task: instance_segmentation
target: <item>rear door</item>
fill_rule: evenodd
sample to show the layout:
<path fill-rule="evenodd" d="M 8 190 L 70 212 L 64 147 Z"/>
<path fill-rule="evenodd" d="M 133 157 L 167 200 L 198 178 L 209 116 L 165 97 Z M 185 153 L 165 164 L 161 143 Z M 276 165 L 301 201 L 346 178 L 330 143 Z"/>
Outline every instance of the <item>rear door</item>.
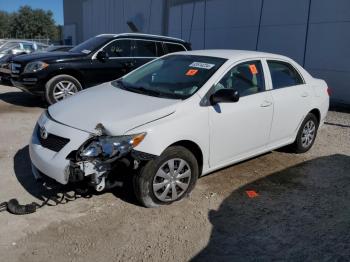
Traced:
<path fill-rule="evenodd" d="M 148 62 L 163 54 L 163 50 L 159 48 L 161 48 L 161 46 L 157 45 L 157 41 L 147 40 L 141 40 L 135 39 L 135 44 L 133 50 L 133 55 L 135 58 L 135 63 L 134 68 L 135 68 L 139 67 Z"/>
<path fill-rule="evenodd" d="M 307 113 L 308 106 L 311 101 L 311 93 L 302 76 L 292 64 L 284 61 L 274 60 L 266 60 L 269 69 L 272 82 L 272 88 L 271 93 L 274 103 L 274 113 L 269 142 L 272 146 L 286 143 L 286 142 L 290 141 Z"/>

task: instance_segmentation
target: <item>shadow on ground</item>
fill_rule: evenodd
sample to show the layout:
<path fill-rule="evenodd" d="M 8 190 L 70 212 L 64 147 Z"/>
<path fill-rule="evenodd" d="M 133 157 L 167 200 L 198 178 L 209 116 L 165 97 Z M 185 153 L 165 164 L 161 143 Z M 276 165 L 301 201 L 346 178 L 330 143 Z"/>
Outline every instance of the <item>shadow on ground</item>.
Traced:
<path fill-rule="evenodd" d="M 94 195 L 99 195 L 107 192 L 111 192 L 118 198 L 124 201 L 132 204 L 139 205 L 134 194 L 133 193 L 132 176 L 124 170 L 120 169 L 123 175 L 117 174 L 119 179 L 123 182 L 123 188 L 116 188 L 100 193 L 97 192 L 83 184 L 71 184 L 64 186 L 49 178 L 45 177 L 43 181 L 36 181 L 33 176 L 31 168 L 31 161 L 29 155 L 29 147 L 25 146 L 16 153 L 14 157 L 14 170 L 18 181 L 27 192 L 40 201 L 45 201 L 49 200 L 54 205 L 68 202 L 72 199 L 80 197 L 90 198 Z M 88 187 L 89 190 L 84 193 L 80 193 L 85 191 Z"/>
<path fill-rule="evenodd" d="M 350 156 L 342 155 L 332 155 L 308 161 L 296 166 L 283 170 L 244 186 L 230 195 L 221 205 L 217 211 L 210 211 L 209 219 L 213 226 L 212 234 L 208 246 L 196 256 L 192 261 L 267 261 L 276 260 L 299 261 L 348 261 L 350 253 Z M 245 190 L 255 190 L 259 195 L 254 198 L 248 198 Z"/>
<path fill-rule="evenodd" d="M 350 113 L 350 105 L 348 104 L 331 104 L 329 110 L 332 111 L 344 113 Z"/>
<path fill-rule="evenodd" d="M 28 146 L 26 146 L 17 152 L 14 158 L 14 168 L 15 174 L 17 179 L 24 189 L 39 201 L 39 205 L 43 204 L 45 205 L 54 206 L 60 204 L 64 204 L 82 197 L 85 198 L 89 198 L 93 196 L 91 191 L 86 191 L 79 188 L 73 185 L 69 185 L 65 186 L 58 183 L 52 180 L 53 179 L 46 178 L 40 181 L 36 181 L 33 176 L 31 169 L 31 163 L 29 155 L 29 150 Z"/>
<path fill-rule="evenodd" d="M 39 97 L 27 93 L 21 92 L 8 92 L 0 94 L 0 100 L 1 100 L 9 104 L 16 105 L 16 106 L 33 107 L 45 108 L 46 106 L 45 102 Z"/>

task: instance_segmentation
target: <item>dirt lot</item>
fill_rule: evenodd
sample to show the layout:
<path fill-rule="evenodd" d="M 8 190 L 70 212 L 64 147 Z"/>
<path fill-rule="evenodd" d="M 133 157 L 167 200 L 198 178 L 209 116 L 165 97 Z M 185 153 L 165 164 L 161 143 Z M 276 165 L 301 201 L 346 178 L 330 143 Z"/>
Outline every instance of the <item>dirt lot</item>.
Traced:
<path fill-rule="evenodd" d="M 69 191 L 62 203 L 56 206 L 47 206 L 30 215 L 16 216 L 4 212 L 0 213 L 0 261 L 189 261 L 254 261 L 258 260 L 339 261 L 350 260 L 350 113 L 330 112 L 325 125 L 320 131 L 313 149 L 308 154 L 296 155 L 280 151 L 272 152 L 201 178 L 191 196 L 177 204 L 156 209 L 146 209 L 137 205 L 129 188 L 122 188 L 102 194 L 74 199 Z M 16 197 L 21 203 L 38 202 L 56 193 L 61 196 L 60 191 L 48 190 L 33 180 L 31 173 L 27 145 L 36 121 L 43 108 L 41 101 L 12 87 L 0 86 L 0 202 Z M 254 198 L 248 198 L 245 190 L 255 190 L 259 195 Z"/>

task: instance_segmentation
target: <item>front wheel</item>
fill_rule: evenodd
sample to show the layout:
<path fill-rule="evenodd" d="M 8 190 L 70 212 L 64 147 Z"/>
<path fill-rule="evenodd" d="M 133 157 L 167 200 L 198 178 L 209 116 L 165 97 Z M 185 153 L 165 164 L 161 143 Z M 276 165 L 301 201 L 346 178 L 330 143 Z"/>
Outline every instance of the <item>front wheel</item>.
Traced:
<path fill-rule="evenodd" d="M 147 207 L 153 207 L 170 204 L 181 199 L 190 193 L 194 187 L 198 177 L 198 164 L 194 155 L 187 149 L 181 146 L 173 146 L 166 149 L 162 155 L 155 159 L 148 162 L 134 178 L 134 185 L 135 195 L 141 204 Z"/>
<path fill-rule="evenodd" d="M 309 113 L 305 118 L 300 127 L 295 141 L 292 145 L 293 151 L 296 153 L 304 153 L 310 150 L 313 145 L 316 138 L 319 123 L 315 115 L 311 113 Z"/>
<path fill-rule="evenodd" d="M 49 80 L 46 84 L 45 89 L 45 97 L 47 102 L 51 105 L 68 97 L 75 94 L 80 91 L 82 90 L 82 86 L 80 82 L 75 78 L 69 75 L 57 75 Z"/>

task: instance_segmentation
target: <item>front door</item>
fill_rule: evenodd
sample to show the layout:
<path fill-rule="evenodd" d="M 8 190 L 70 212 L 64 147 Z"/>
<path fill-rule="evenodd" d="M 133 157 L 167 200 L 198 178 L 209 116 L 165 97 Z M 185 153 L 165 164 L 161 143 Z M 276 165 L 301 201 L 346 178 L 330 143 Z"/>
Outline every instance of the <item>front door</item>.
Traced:
<path fill-rule="evenodd" d="M 240 93 L 240 98 L 238 102 L 226 103 L 221 103 L 210 106 L 209 110 L 210 132 L 210 167 L 216 167 L 243 158 L 265 148 L 268 141 L 271 126 L 273 111 L 273 105 L 271 96 L 269 92 L 265 92 L 265 80 L 261 60 L 254 60 L 241 63 L 233 67 L 214 87 L 213 93 L 218 90 L 224 88 L 231 88 L 236 90 Z"/>
<path fill-rule="evenodd" d="M 134 44 L 134 40 L 124 39 L 117 39 L 110 43 L 102 50 L 106 52 L 107 59 L 101 60 L 95 57 L 91 61 L 91 67 L 88 69 L 87 78 L 89 78 L 89 82 L 93 85 L 114 80 L 119 78 L 136 68 L 136 63 L 134 58 L 132 54 L 132 49 Z"/>

